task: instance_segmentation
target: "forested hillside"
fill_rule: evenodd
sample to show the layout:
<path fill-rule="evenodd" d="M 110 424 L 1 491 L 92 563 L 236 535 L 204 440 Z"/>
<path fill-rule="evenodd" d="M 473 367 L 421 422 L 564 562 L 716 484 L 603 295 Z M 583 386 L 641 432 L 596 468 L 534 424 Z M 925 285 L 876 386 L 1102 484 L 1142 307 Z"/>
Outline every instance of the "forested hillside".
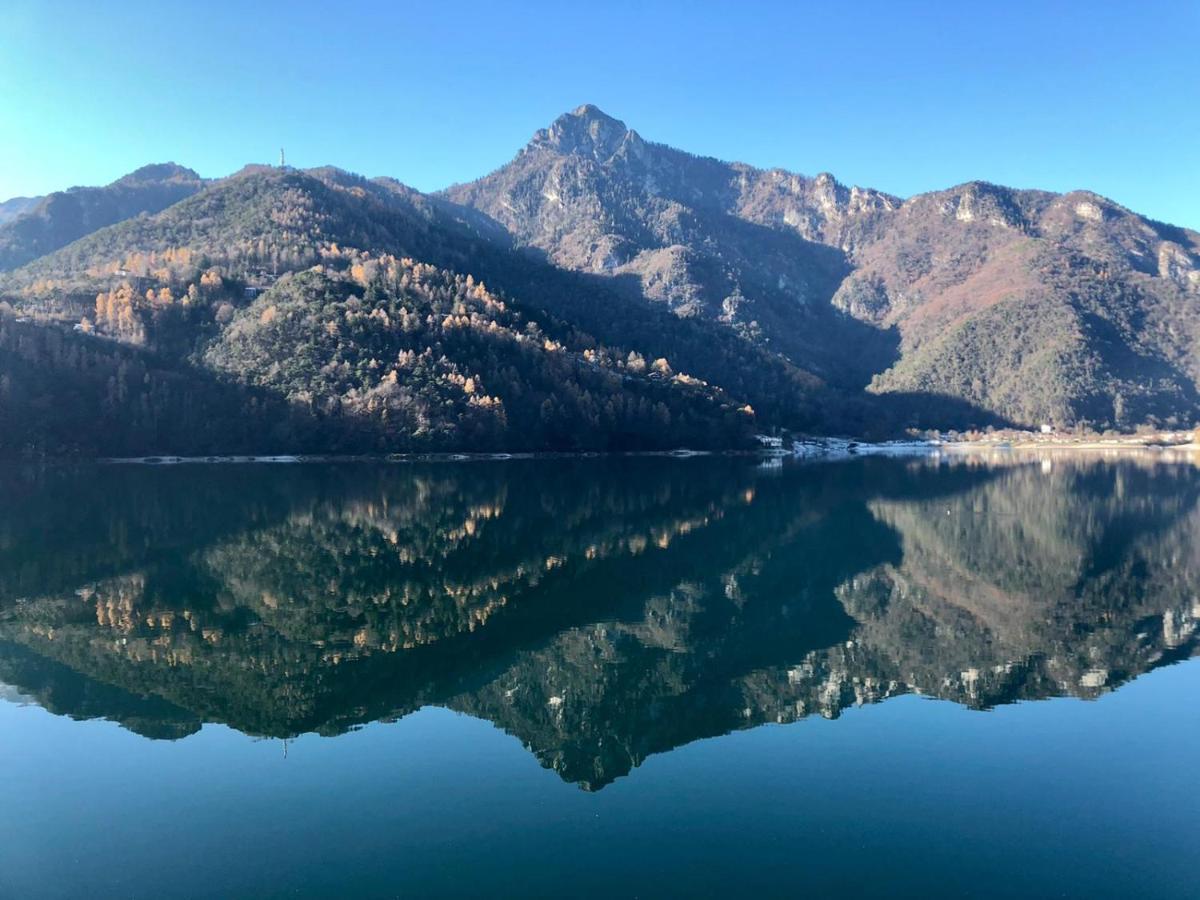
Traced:
<path fill-rule="evenodd" d="M 407 450 L 598 449 L 748 446 L 758 421 L 753 399 L 797 424 L 817 422 L 820 381 L 785 362 L 715 330 L 705 330 L 507 249 L 502 233 L 482 234 L 469 213 L 459 213 L 391 182 L 370 182 L 330 168 L 309 173 L 256 167 L 217 183 L 156 216 L 140 217 L 104 228 L 5 277 L 6 352 L 0 355 L 0 373 L 13 386 L 1 448 L 113 453 L 262 452 L 391 452 Z M 174 396 L 181 391 L 206 420 L 192 429 Z M 514 287 L 520 294 L 498 293 L 472 271 Z M 73 378 L 87 381 L 85 391 L 57 400 Z M 107 422 L 88 421 L 88 410 L 104 409 Z M 136 366 L 138 378 L 118 378 L 123 367 Z M 236 429 L 212 424 L 245 419 Z"/>
<path fill-rule="evenodd" d="M 387 257 L 353 266 L 348 278 L 315 271 L 286 276 L 237 315 L 203 357 L 210 368 L 244 384 L 272 391 L 313 419 L 314 428 L 343 435 L 341 449 L 371 450 L 474 449 L 641 449 L 683 446 L 738 446 L 747 440 L 754 417 L 731 403 L 722 393 L 660 359 L 649 362 L 635 352 L 623 354 L 565 326 L 544 328 L 472 279 L 424 264 Z"/>

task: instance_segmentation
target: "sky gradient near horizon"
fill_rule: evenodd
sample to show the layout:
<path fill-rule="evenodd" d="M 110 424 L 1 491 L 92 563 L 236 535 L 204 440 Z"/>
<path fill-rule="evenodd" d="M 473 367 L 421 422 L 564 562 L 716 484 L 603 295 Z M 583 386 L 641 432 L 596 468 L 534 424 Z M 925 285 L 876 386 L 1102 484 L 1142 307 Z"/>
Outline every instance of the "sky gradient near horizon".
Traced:
<path fill-rule="evenodd" d="M 110 181 L 146 163 L 173 160 L 213 178 L 252 162 L 276 162 L 282 145 L 296 167 L 332 164 L 367 175 L 390 175 L 425 191 L 476 178 L 507 162 L 536 130 L 581 103 L 592 102 L 651 139 L 699 154 L 806 173 L 831 172 L 840 180 L 906 196 L 975 179 L 1050 190 L 1091 189 L 1156 219 L 1200 229 L 1200 88 L 1193 45 L 1200 30 L 1200 2 L 1017 2 L 987 5 L 897 1 L 854 4 L 614 2 L 588 10 L 581 4 L 452 2 L 347 2 L 334 11 L 297 2 L 113 3 L 6 0 L 0 7 L 0 199 Z"/>

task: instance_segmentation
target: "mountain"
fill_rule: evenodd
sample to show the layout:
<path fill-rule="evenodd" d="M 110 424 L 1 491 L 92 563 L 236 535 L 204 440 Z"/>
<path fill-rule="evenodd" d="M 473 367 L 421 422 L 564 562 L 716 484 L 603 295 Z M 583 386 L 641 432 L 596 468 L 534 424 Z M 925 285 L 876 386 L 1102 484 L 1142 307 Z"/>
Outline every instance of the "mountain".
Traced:
<path fill-rule="evenodd" d="M 4 215 L 0 217 L 0 271 L 13 269 L 70 243 L 105 226 L 145 213 L 155 213 L 198 191 L 203 183 L 196 172 L 171 163 L 144 166 L 102 188 L 77 187 L 40 198 L 11 200 L 4 204 Z"/>
<path fill-rule="evenodd" d="M 6 224 L 37 205 L 44 198 L 40 197 L 15 197 L 0 203 L 0 225 Z"/>
<path fill-rule="evenodd" d="M 1097 195 L 1081 192 L 1058 195 L 975 183 L 911 199 L 891 215 L 885 230 L 853 252 L 855 268 L 832 302 L 863 320 L 898 330 L 901 337 L 899 360 L 874 378 L 874 391 L 925 390 L 961 397 L 1021 423 L 1047 422 L 1125 428 L 1148 421 L 1187 425 L 1196 420 L 1200 405 L 1200 235 L 1147 220 Z"/>
<path fill-rule="evenodd" d="M 811 178 L 690 155 L 645 139 L 593 106 L 582 106 L 536 134 L 512 162 L 480 180 L 446 190 L 446 198 L 479 209 L 506 227 L 520 244 L 567 268 L 603 275 L 683 315 L 709 319 L 768 346 L 835 385 L 865 384 L 882 395 L 903 392 L 958 398 L 1015 423 L 1126 427 L 1146 421 L 1192 422 L 1200 413 L 1200 234 L 1149 220 L 1093 194 L 1023 191 L 976 183 L 903 200 L 874 190 L 843 186 L 827 173 Z"/>
<path fill-rule="evenodd" d="M 596 282 L 511 251 L 506 233 L 476 213 L 425 197 L 390 180 L 369 181 L 335 169 L 300 171 L 251 166 L 160 212 L 109 226 L 1 278 L 0 289 L 15 299 L 9 306 L 40 321 L 78 323 L 78 331 L 48 341 L 27 335 L 37 322 L 0 322 L 0 384 L 10 401 L 0 447 L 10 452 L 31 446 L 88 453 L 337 452 L 490 449 L 615 449 L 747 446 L 759 410 L 777 421 L 816 424 L 820 380 L 723 330 L 679 319 Z M 62 409 L 95 409 L 78 388 L 57 400 L 69 381 L 81 379 L 94 386 L 108 418 L 125 424 L 116 429 L 62 414 Z M 248 447 L 245 427 L 233 430 L 223 447 L 210 422 L 236 420 L 256 408 L 258 447 Z M 199 403 L 210 412 L 189 431 L 186 409 Z M 117 377 L 112 372 L 128 365 L 159 376 Z M 134 360 L 114 361 L 114 342 Z M 166 401 L 181 392 L 192 398 L 187 405 Z M 167 388 L 165 372 L 178 373 Z"/>
<path fill-rule="evenodd" d="M 888 338 L 835 309 L 829 301 L 850 269 L 842 251 L 810 240 L 789 229 L 771 228 L 738 214 L 733 207 L 736 182 L 752 171 L 646 142 L 639 135 L 592 106 L 583 106 L 538 133 L 512 163 L 476 182 L 448 189 L 446 199 L 481 210 L 511 232 L 519 245 L 541 251 L 558 266 L 605 276 L 631 293 L 657 302 L 679 315 L 718 322 L 746 339 L 780 351 L 803 367 L 835 382 L 864 382 L 870 370 L 847 364 L 846 346 L 873 357 L 887 352 Z M 885 205 L 891 201 L 881 196 L 863 203 Z"/>
<path fill-rule="evenodd" d="M 583 450 L 753 446 L 753 433 L 776 429 L 883 437 L 914 429 L 1053 424 L 1063 428 L 1188 427 L 1200 418 L 1200 234 L 1144 218 L 1095 194 L 1017 190 L 978 182 L 906 199 L 842 184 L 826 173 L 811 177 L 698 157 L 649 141 L 593 106 L 583 106 L 541 129 L 511 163 L 477 181 L 427 196 L 391 178 L 367 179 L 330 166 L 305 171 L 256 165 L 211 182 L 175 165 L 148 166 L 104 188 L 80 188 L 50 196 L 0 228 L 0 349 L 0 453 L 384 452 L 418 450 Z"/>

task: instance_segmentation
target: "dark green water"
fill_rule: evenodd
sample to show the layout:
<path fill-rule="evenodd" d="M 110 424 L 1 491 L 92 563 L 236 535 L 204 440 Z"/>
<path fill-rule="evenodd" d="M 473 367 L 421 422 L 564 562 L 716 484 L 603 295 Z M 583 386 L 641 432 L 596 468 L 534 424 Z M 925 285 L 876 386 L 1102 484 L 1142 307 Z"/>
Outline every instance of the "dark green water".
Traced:
<path fill-rule="evenodd" d="M 0 843 L 0 897 L 533 896 L 1198 896 L 1196 850 L 1200 843 L 1200 670 L 1192 658 L 1200 639 L 1200 469 L 1189 465 L 1056 460 L 1052 464 L 866 460 L 765 468 L 743 459 L 637 459 L 405 464 L 126 466 L 0 470 L 0 697 Z"/>

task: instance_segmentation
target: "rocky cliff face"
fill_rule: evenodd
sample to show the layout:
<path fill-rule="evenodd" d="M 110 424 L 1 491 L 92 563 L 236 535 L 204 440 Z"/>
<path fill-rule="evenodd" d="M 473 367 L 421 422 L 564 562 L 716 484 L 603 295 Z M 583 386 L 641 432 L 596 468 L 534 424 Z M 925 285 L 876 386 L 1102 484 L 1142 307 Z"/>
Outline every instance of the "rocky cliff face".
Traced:
<path fill-rule="evenodd" d="M 535 136 L 511 164 L 477 182 L 452 188 L 444 194 L 449 200 L 481 210 L 505 227 L 520 244 L 545 254 L 558 266 L 611 277 L 630 291 L 669 308 L 678 315 L 718 321 L 746 339 L 779 350 L 821 376 L 841 384 L 865 379 L 861 367 L 846 364 L 846 344 L 865 344 L 875 353 L 887 342 L 831 307 L 828 301 L 849 269 L 842 249 L 805 239 L 800 229 L 770 227 L 739 212 L 743 206 L 766 205 L 755 200 L 756 184 L 772 176 L 743 166 L 733 166 L 644 141 L 636 132 L 589 105 L 563 116 Z M 812 228 L 837 232 L 845 213 L 817 205 L 809 218 L 820 218 Z M 858 197 L 855 210 L 871 205 Z"/>

